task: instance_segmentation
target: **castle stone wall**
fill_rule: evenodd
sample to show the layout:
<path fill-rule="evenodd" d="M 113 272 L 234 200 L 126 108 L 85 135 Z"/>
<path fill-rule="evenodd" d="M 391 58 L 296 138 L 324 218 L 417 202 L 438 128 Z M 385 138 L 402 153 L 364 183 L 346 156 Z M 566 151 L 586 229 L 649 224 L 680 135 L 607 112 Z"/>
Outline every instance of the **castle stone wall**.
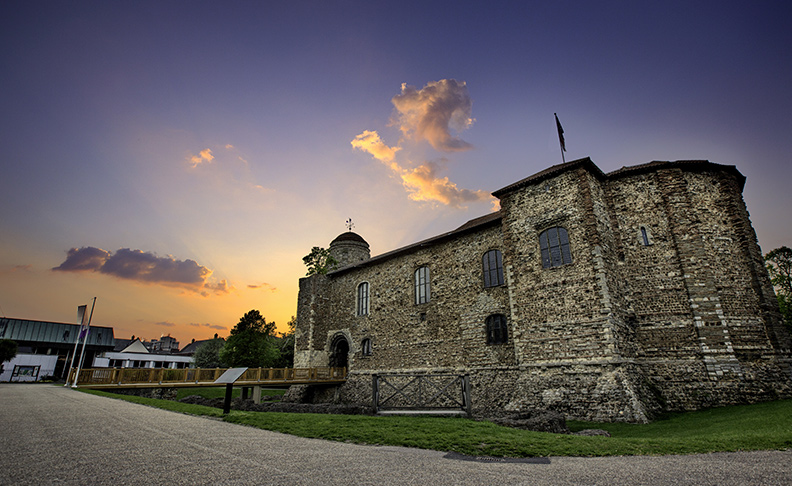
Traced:
<path fill-rule="evenodd" d="M 784 328 L 741 193 L 744 179 L 735 169 L 706 162 L 654 163 L 604 174 L 588 159 L 583 159 L 547 170 L 494 193 L 502 200 L 499 214 L 473 221 L 454 232 L 323 275 L 301 279 L 296 332 L 296 366 L 326 366 L 340 337 L 348 341 L 350 378 L 335 396 L 342 401 L 367 403 L 371 400 L 371 373 L 453 372 L 470 374 L 474 408 L 479 413 L 539 408 L 561 411 L 571 418 L 644 422 L 660 411 L 684 410 L 792 396 L 789 333 Z M 557 225 L 568 231 L 572 263 L 543 269 L 538 235 Z M 505 286 L 484 288 L 481 257 L 491 248 L 503 252 Z M 492 313 L 507 316 L 509 340 L 504 344 L 487 344 L 485 320 Z M 415 305 L 414 272 L 423 265 L 430 269 L 431 302 Z M 357 287 L 364 281 L 370 286 L 369 315 L 356 316 Z M 372 341 L 371 355 L 364 353 L 363 340 Z"/>

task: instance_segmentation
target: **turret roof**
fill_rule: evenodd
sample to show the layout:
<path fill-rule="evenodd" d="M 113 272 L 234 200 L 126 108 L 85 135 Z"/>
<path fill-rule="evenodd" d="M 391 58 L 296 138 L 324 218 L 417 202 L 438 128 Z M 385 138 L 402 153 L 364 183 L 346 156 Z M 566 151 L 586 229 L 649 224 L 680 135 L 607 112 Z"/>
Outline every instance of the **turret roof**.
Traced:
<path fill-rule="evenodd" d="M 351 231 L 347 231 L 349 232 L 342 233 L 329 244 L 333 245 L 334 243 L 347 242 L 345 241 L 362 243 L 368 246 L 368 243 L 358 234 Z"/>

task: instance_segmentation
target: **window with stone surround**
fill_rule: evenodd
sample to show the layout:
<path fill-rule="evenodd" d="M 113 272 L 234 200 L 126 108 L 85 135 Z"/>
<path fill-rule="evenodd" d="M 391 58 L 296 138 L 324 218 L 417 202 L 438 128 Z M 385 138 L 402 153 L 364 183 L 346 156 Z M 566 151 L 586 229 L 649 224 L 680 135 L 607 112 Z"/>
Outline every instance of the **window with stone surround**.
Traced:
<path fill-rule="evenodd" d="M 549 268 L 572 263 L 568 234 L 565 228 L 561 227 L 553 227 L 544 231 L 539 235 L 542 263 L 544 268 Z"/>
<path fill-rule="evenodd" d="M 486 326 L 487 340 L 487 344 L 506 344 L 508 341 L 508 337 L 506 317 L 501 314 L 494 314 L 487 317 L 485 322 Z"/>
<path fill-rule="evenodd" d="M 357 316 L 364 316 L 369 314 L 369 303 L 370 299 L 369 288 L 369 282 L 363 282 L 358 285 L 357 290 L 357 299 L 356 312 Z"/>
<path fill-rule="evenodd" d="M 430 302 L 430 272 L 428 266 L 422 266 L 415 271 L 415 304 L 422 304 Z"/>
<path fill-rule="evenodd" d="M 500 251 L 496 249 L 486 252 L 483 256 L 482 265 L 484 280 L 484 287 L 494 287 L 503 285 L 504 282 L 502 260 L 502 255 Z"/>

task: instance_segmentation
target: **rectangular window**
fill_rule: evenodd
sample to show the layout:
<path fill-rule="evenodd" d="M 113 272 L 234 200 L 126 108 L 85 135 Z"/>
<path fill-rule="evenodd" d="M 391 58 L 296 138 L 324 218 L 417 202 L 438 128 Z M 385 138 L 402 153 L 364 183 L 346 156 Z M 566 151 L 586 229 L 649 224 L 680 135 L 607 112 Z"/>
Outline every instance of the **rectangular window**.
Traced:
<path fill-rule="evenodd" d="M 428 303 L 430 300 L 430 293 L 429 268 L 425 266 L 416 270 L 415 275 L 415 304 L 421 304 Z"/>
<path fill-rule="evenodd" d="M 484 254 L 483 261 L 484 287 L 493 287 L 503 285 L 504 281 L 502 263 L 502 253 L 498 250 L 491 250 Z"/>
<path fill-rule="evenodd" d="M 487 317 L 486 322 L 487 344 L 506 344 L 508 341 L 508 336 L 506 320 L 505 316 L 500 314 L 496 314 Z"/>

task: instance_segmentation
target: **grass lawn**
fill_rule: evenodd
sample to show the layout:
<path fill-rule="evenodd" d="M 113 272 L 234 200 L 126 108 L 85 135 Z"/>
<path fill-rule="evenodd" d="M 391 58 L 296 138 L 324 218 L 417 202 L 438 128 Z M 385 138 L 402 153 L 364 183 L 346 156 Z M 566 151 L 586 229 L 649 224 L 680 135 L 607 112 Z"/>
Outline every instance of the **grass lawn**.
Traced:
<path fill-rule="evenodd" d="M 196 387 L 194 388 L 177 388 L 177 400 L 181 400 L 182 398 L 193 395 L 198 395 L 207 398 L 225 398 L 225 387 Z M 284 395 L 287 389 L 274 389 L 262 388 L 261 392 L 262 396 L 267 396 L 280 397 Z M 241 394 L 241 387 L 235 387 L 232 393 L 232 398 L 238 398 Z"/>
<path fill-rule="evenodd" d="M 792 448 L 792 399 L 753 405 L 726 407 L 694 412 L 671 414 L 653 423 L 644 425 L 599 423 L 569 422 L 570 429 L 598 428 L 610 431 L 611 437 L 590 437 L 525 431 L 462 418 L 414 416 L 372 416 L 251 412 L 233 411 L 223 420 L 299 436 L 363 444 L 390 445 L 459 452 L 463 454 L 514 457 L 690 454 L 724 451 L 784 449 Z M 116 398 L 184 413 L 222 417 L 222 410 L 208 407 L 86 390 L 87 393 Z"/>

